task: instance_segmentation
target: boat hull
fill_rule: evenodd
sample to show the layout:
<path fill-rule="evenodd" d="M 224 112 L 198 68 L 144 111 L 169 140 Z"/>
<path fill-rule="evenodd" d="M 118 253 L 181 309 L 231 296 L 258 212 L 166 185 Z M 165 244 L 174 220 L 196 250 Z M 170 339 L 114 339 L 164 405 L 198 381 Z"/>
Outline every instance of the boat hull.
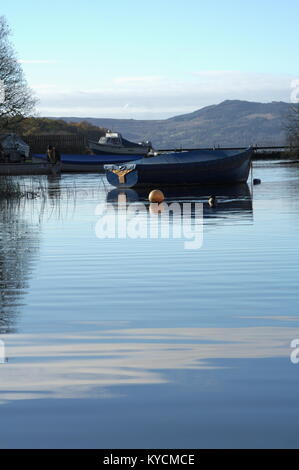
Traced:
<path fill-rule="evenodd" d="M 95 164 L 61 163 L 57 165 L 53 165 L 46 162 L 42 163 L 38 163 L 37 161 L 34 163 L 16 163 L 0 164 L 0 175 L 5 175 L 10 176 L 17 175 L 47 175 L 63 173 L 103 173 L 103 164 Z"/>
<path fill-rule="evenodd" d="M 43 163 L 8 163 L 0 164 L 0 176 L 8 176 L 29 175 L 56 175 L 61 173 L 61 166 L 59 163 L 55 165 L 45 162 Z"/>
<path fill-rule="evenodd" d="M 108 154 L 99 155 L 65 154 L 61 154 L 62 171 L 71 172 L 94 172 L 103 171 L 104 165 L 107 164 L 119 164 L 125 162 L 129 162 L 136 159 L 136 160 L 141 158 L 140 154 L 135 156 L 129 155 L 112 155 L 114 154 L 106 155 Z M 33 156 L 32 161 L 37 162 L 46 161 L 46 155 L 42 154 L 37 154 Z"/>
<path fill-rule="evenodd" d="M 129 187 L 148 186 L 152 187 L 175 186 L 186 186 L 202 184 L 224 184 L 243 183 L 247 181 L 250 169 L 252 153 L 251 149 L 241 152 L 226 152 L 217 150 L 205 152 L 199 151 L 179 153 L 179 154 L 174 153 L 157 157 L 148 158 L 117 166 L 109 165 L 105 165 L 106 174 L 109 183 L 116 187 Z"/>

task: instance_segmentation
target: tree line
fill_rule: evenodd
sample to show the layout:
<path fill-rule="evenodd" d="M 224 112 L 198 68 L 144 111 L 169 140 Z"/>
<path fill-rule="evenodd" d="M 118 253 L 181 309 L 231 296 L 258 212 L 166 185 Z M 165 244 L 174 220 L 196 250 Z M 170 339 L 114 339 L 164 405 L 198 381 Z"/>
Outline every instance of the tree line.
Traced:
<path fill-rule="evenodd" d="M 60 119 L 42 118 L 30 117 L 26 117 L 20 122 L 18 124 L 15 128 L 18 134 L 25 136 L 32 135 L 44 135 L 48 134 L 57 135 L 65 135 L 69 134 L 82 135 L 87 135 L 92 134 L 100 136 L 98 137 L 105 135 L 106 129 L 95 126 L 85 121 L 77 122 L 67 122 Z"/>
<path fill-rule="evenodd" d="M 0 85 L 1 89 L 0 98 L 0 128 L 4 129 L 12 127 L 34 112 L 35 106 L 37 101 L 24 76 L 21 64 L 18 62 L 16 54 L 10 40 L 10 29 L 4 16 L 0 16 Z"/>

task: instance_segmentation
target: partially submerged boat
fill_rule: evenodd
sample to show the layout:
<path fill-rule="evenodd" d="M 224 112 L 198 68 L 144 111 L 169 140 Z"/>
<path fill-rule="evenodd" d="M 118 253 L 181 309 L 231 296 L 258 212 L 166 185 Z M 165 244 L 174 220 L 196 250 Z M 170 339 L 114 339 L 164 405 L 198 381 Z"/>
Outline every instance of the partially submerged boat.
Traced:
<path fill-rule="evenodd" d="M 167 153 L 156 155 L 120 165 L 104 165 L 108 182 L 112 185 L 119 188 L 123 187 L 126 188 L 142 186 L 160 187 L 167 186 L 185 186 L 201 184 L 222 184 L 243 183 L 247 181 L 250 169 L 253 150 L 250 148 L 240 151 L 208 150 L 199 150 Z"/>
<path fill-rule="evenodd" d="M 148 141 L 139 143 L 135 143 L 128 140 L 124 139 L 120 133 L 108 131 L 104 136 L 100 138 L 98 142 L 90 141 L 88 143 L 88 147 L 94 154 L 99 155 L 105 155 L 109 154 L 118 155 L 137 155 L 142 156 L 147 154 L 152 148 L 151 142 Z"/>
<path fill-rule="evenodd" d="M 7 176 L 30 175 L 56 175 L 61 173 L 61 163 L 54 164 L 46 162 L 36 163 L 29 163 L 0 163 L 0 176 Z"/>

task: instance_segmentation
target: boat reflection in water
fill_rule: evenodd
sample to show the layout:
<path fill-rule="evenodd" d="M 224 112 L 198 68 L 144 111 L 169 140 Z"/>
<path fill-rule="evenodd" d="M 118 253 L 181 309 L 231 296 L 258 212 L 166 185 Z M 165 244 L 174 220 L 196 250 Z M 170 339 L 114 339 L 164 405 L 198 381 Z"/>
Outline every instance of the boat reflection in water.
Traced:
<path fill-rule="evenodd" d="M 246 182 L 233 185 L 208 185 L 195 187 L 159 188 L 164 194 L 166 204 L 178 203 L 181 207 L 185 203 L 191 203 L 191 215 L 195 217 L 194 204 L 198 203 L 202 204 L 203 214 L 204 219 L 238 219 L 243 220 L 247 219 L 251 220 L 253 215 L 252 208 L 252 200 L 250 190 Z M 115 208 L 124 204 L 130 204 L 139 202 L 143 204 L 150 213 L 163 213 L 163 204 L 151 203 L 147 200 L 150 190 L 145 188 L 136 188 L 134 189 L 115 189 L 110 191 L 107 195 L 107 203 L 112 204 Z M 216 199 L 216 206 L 210 207 L 208 200 L 213 195 Z"/>
<path fill-rule="evenodd" d="M 148 198 L 150 190 L 140 189 L 114 189 L 108 193 L 106 206 L 101 206 L 96 214 L 101 216 L 97 224 L 96 233 L 98 238 L 167 239 L 183 239 L 185 249 L 196 250 L 201 248 L 203 244 L 203 225 L 227 224 L 234 225 L 247 223 L 252 221 L 252 202 L 250 193 L 247 183 L 223 187 L 219 186 L 204 186 L 173 189 L 169 188 L 162 190 L 166 199 L 161 203 L 149 203 Z M 210 207 L 209 200 L 213 194 L 216 204 Z"/>

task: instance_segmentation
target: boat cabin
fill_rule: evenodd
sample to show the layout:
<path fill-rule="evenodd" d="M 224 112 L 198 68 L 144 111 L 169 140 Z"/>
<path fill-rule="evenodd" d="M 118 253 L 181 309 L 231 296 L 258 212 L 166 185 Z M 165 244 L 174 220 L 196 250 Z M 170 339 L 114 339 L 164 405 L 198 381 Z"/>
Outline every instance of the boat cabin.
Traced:
<path fill-rule="evenodd" d="M 121 146 L 122 144 L 122 138 L 120 133 L 112 132 L 107 132 L 105 136 L 100 138 L 99 141 L 100 144 L 103 144 L 117 146 Z"/>

